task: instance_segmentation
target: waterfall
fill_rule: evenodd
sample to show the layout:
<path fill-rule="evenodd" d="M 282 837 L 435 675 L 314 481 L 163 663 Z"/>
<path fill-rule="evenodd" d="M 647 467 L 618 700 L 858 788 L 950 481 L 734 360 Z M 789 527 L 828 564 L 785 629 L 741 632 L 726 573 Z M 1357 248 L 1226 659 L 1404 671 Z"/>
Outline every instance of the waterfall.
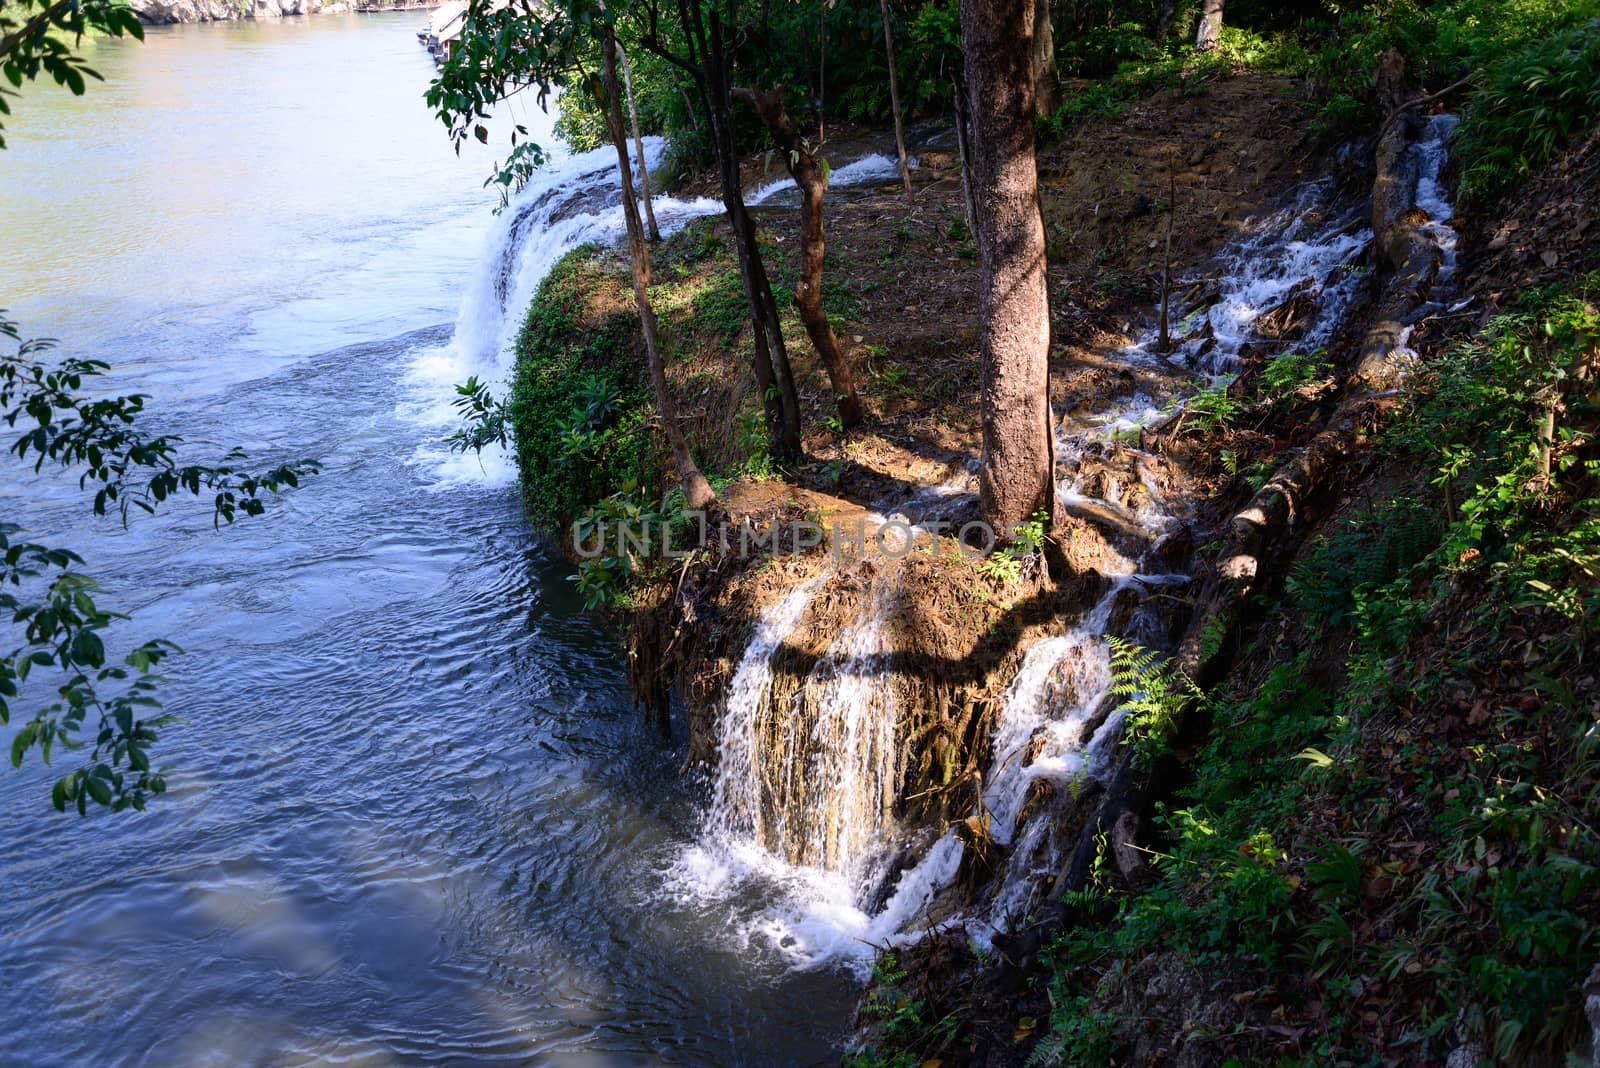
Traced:
<path fill-rule="evenodd" d="M 618 243 L 626 236 L 620 202 L 621 185 L 615 149 L 609 145 L 566 157 L 536 173 L 499 216 L 475 278 L 458 312 L 454 345 L 478 372 L 501 382 L 509 375 L 511 354 L 522 317 L 552 265 L 572 249 L 586 243 Z M 683 201 L 662 193 L 651 200 L 664 236 L 693 219 L 722 212 L 722 202 L 702 197 Z M 646 137 L 645 154 L 652 170 L 661 164 L 667 146 L 661 137 Z"/>
<path fill-rule="evenodd" d="M 1325 213 L 1333 182 L 1327 178 L 1307 185 L 1291 203 L 1259 220 L 1246 220 L 1246 236 L 1228 247 L 1216 258 L 1222 274 L 1214 303 L 1189 312 L 1173 333 L 1181 339 L 1185 325 L 1192 327 L 1192 336 L 1166 357 L 1170 363 L 1191 366 L 1218 377 L 1234 374 L 1245 347 L 1263 341 L 1255 328 L 1258 318 L 1299 291 L 1315 302 L 1316 310 L 1299 339 L 1274 345 L 1282 352 L 1297 351 L 1308 355 L 1329 340 L 1359 288 L 1360 273 L 1355 261 L 1372 239 L 1370 229 L 1345 220 L 1329 220 Z M 1133 347 L 1140 356 L 1153 352 L 1153 335 Z M 1209 347 L 1200 336 L 1208 332 L 1214 341 Z"/>
<path fill-rule="evenodd" d="M 875 583 L 857 619 L 831 643 L 792 692 L 780 685 L 775 701 L 775 653 L 799 624 L 823 576 L 805 584 L 768 609 L 760 619 L 728 690 L 720 723 L 719 761 L 714 773 L 709 821 L 715 836 L 725 842 L 750 842 L 794 865 L 838 873 L 859 887 L 869 876 L 860 865 L 869 864 L 893 826 L 892 808 L 900 789 L 894 697 L 885 685 L 884 661 L 890 650 L 886 621 L 891 595 Z"/>
<path fill-rule="evenodd" d="M 556 156 L 547 166 L 535 172 L 496 219 L 458 311 L 450 344 L 421 352 L 410 370 L 418 393 L 405 414 L 428 427 L 447 428 L 456 424 L 453 386 L 474 375 L 501 395 L 510 384 L 516 338 L 523 316 L 551 268 L 567 253 L 585 243 L 616 244 L 625 238 L 625 225 L 620 203 L 621 184 L 614 147 L 604 146 L 587 152 Z M 483 456 L 457 456 L 432 442 L 418 449 L 416 461 L 433 470 L 441 486 L 462 480 L 508 482 L 516 476 L 509 457 L 487 450 Z M 695 219 L 723 213 L 721 199 L 702 197 L 683 199 L 660 193 L 651 200 L 663 236 L 668 236 Z M 895 176 L 898 162 L 880 154 L 871 154 L 839 167 L 830 177 L 832 188 L 866 184 Z M 795 186 L 791 178 L 773 181 L 746 195 L 746 204 L 757 207 Z M 663 137 L 644 137 L 646 159 L 653 170 L 662 164 L 667 146 Z"/>
<path fill-rule="evenodd" d="M 1153 329 L 1135 338 L 1118 356 L 1152 382 L 1094 416 L 1058 429 L 1059 496 L 1065 504 L 1089 508 L 1129 532 L 1109 561 L 1110 585 L 1076 624 L 1025 649 L 1021 666 L 1000 699 L 978 812 L 995 844 L 1007 851 L 989 897 L 951 920 L 981 939 L 1010 928 L 1055 876 L 1078 831 L 1053 818 L 1074 793 L 1110 768 L 1121 725 L 1112 705 L 1108 631 L 1154 646 L 1163 640 L 1147 594 L 1189 578 L 1168 572 L 1151 546 L 1178 523 L 1178 508 L 1161 490 L 1158 458 L 1128 445 L 1138 428 L 1160 416 L 1173 365 L 1220 382 L 1233 375 L 1246 351 L 1309 354 L 1330 339 L 1357 294 L 1360 272 L 1355 262 L 1372 237 L 1355 216 L 1329 217 L 1330 181 L 1306 185 L 1285 207 L 1248 222 L 1244 234 L 1217 254 L 1215 277 L 1192 286 L 1204 295 L 1181 313 L 1175 350 L 1159 355 Z M 892 818 L 900 771 L 894 764 L 897 711 L 886 684 L 888 598 L 881 589 L 868 591 L 860 614 L 829 646 L 797 688 L 775 686 L 772 663 L 786 633 L 801 635 L 813 585 L 771 607 L 757 626 L 738 668 L 719 724 L 721 764 L 715 771 L 706 836 L 673 870 L 674 886 L 688 899 L 755 893 L 763 897 L 742 933 L 808 967 L 834 962 L 864 971 L 878 948 L 915 939 L 928 929 L 927 905 L 954 881 L 967 848 L 953 832 L 942 833 L 899 873 L 887 869 L 904 832 Z M 946 514 L 971 495 L 969 470 L 880 511 L 915 523 Z M 1293 340 L 1271 340 L 1255 329 L 1261 316 L 1297 294 L 1314 307 Z"/>
<path fill-rule="evenodd" d="M 727 691 L 721 723 L 718 761 L 713 780 L 710 817 L 718 837 L 727 842 L 747 837 L 758 842 L 768 837 L 770 830 L 765 786 L 768 774 L 762 741 L 774 717 L 784 710 L 772 708 L 773 654 L 798 623 L 812 599 L 818 582 L 812 579 L 763 612 Z"/>
<path fill-rule="evenodd" d="M 1436 284 L 1447 282 L 1454 275 L 1458 234 L 1446 224 L 1451 220 L 1454 210 L 1440 181 L 1440 174 L 1448 158 L 1449 144 L 1460 121 L 1457 115 L 1442 113 L 1427 118 L 1423 138 L 1410 149 L 1421 156 L 1421 164 L 1416 199 L 1417 206 L 1429 215 L 1429 222 L 1423 226 L 1432 236 L 1442 253 L 1443 258 Z"/>

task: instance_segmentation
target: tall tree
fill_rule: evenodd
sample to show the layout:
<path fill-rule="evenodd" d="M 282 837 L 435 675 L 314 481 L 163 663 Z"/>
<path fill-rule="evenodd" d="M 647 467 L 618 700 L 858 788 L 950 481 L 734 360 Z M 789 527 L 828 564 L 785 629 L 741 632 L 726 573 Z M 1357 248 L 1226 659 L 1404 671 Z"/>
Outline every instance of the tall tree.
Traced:
<path fill-rule="evenodd" d="M 1061 88 L 1056 69 L 1052 15 L 1050 0 L 1035 0 L 1033 43 L 1031 53 L 1037 112 L 1042 115 L 1053 114 L 1061 104 Z"/>
<path fill-rule="evenodd" d="M 702 510 L 716 502 L 715 494 L 694 461 L 686 439 L 678 422 L 675 406 L 665 375 L 660 349 L 658 323 L 648 291 L 650 268 L 644 230 L 634 195 L 617 75 L 617 43 L 613 27 L 607 24 L 603 30 L 603 89 L 602 98 L 608 130 L 617 153 L 625 224 L 629 243 L 631 278 L 646 349 L 647 363 L 658 414 L 688 505 L 691 509 Z"/>
<path fill-rule="evenodd" d="M 899 100 L 897 68 L 896 64 L 892 24 L 887 0 L 880 0 L 891 100 L 899 165 L 905 196 L 909 205 L 913 200 L 913 192 L 909 174 L 908 157 L 905 145 L 902 114 Z"/>
<path fill-rule="evenodd" d="M 1219 46 L 1223 22 L 1224 0 L 1205 0 L 1196 38 L 1196 50 L 1200 52 L 1209 52 Z"/>
<path fill-rule="evenodd" d="M 617 48 L 621 63 L 622 77 L 638 160 L 640 187 L 649 239 L 653 243 L 661 241 L 661 235 L 653 209 L 653 202 L 648 165 L 644 149 L 632 83 L 629 57 L 619 44 Z M 615 36 L 612 32 L 610 40 L 615 41 Z"/>
<path fill-rule="evenodd" d="M 795 461 L 802 455 L 798 399 L 773 291 L 762 259 L 755 225 L 744 202 L 732 105 L 730 76 L 734 40 L 723 20 L 719 2 L 702 3 L 679 0 L 673 5 L 682 50 L 667 40 L 662 21 L 663 0 L 645 0 L 632 6 L 633 15 L 640 20 L 644 47 L 689 75 L 698 90 L 709 121 L 718 168 L 722 198 L 734 236 L 742 283 L 751 320 L 754 350 L 753 367 L 762 396 L 771 453 L 781 461 Z"/>
<path fill-rule="evenodd" d="M 842 424 L 846 429 L 859 423 L 862 415 L 853 375 L 821 302 L 822 276 L 825 254 L 823 200 L 828 179 L 811 146 L 800 134 L 784 107 L 782 86 L 765 92 L 742 88 L 734 89 L 734 99 L 750 103 L 772 136 L 802 194 L 801 217 L 801 266 L 795 292 L 797 306 L 808 334 L 829 375 Z"/>
<path fill-rule="evenodd" d="M 960 0 L 960 17 L 972 139 L 972 175 L 980 262 L 979 313 L 983 454 L 978 474 L 982 517 L 1001 534 L 1043 509 L 1054 515 L 1054 450 L 1048 396 L 1049 323 L 1044 228 L 1039 206 L 1035 157 L 1035 94 L 1031 58 L 1035 0 Z"/>

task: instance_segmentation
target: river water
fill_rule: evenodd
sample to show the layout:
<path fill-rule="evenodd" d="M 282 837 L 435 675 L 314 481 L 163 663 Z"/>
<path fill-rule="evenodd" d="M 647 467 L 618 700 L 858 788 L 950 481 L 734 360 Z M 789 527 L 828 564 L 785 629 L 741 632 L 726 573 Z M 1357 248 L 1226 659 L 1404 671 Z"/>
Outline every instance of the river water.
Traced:
<path fill-rule="evenodd" d="M 327 470 L 258 519 L 215 533 L 203 503 L 181 502 L 154 519 L 95 520 L 73 484 L 3 467 L 4 517 L 85 554 L 111 605 L 133 613 L 126 636 L 177 638 L 187 651 L 169 664 L 168 707 L 186 717 L 158 746 L 173 789 L 146 814 L 59 816 L 48 807 L 48 769 L 0 770 L 0 1061 L 8 1065 L 805 1064 L 830 1062 L 849 1016 L 852 982 L 826 970 L 791 971 L 791 958 L 729 933 L 760 902 L 685 903 L 668 885 L 701 817 L 705 788 L 678 775 L 682 753 L 645 729 L 631 706 L 617 639 L 580 613 L 563 564 L 535 543 L 501 468 L 448 458 L 439 447 L 451 381 L 475 369 L 452 344 L 458 311 L 495 246 L 485 151 L 454 154 L 420 97 L 433 68 L 413 36 L 421 14 L 151 28 L 146 43 L 100 42 L 93 63 L 107 78 L 80 100 L 38 85 L 18 99 L 0 162 L 0 302 L 25 329 L 114 364 L 113 387 L 152 394 L 148 428 L 183 434 L 192 457 L 243 445 L 258 464 L 314 456 Z M 517 121 L 548 122 L 531 107 L 512 106 Z"/>

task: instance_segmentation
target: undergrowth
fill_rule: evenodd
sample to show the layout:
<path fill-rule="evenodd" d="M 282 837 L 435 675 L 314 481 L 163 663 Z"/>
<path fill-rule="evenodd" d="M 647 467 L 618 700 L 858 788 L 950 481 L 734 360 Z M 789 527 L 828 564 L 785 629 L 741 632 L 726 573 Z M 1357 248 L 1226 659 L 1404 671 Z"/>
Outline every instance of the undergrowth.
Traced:
<path fill-rule="evenodd" d="M 1419 473 L 1410 487 L 1334 526 L 1304 553 L 1264 634 L 1287 634 L 1254 684 L 1211 695 L 1209 739 L 1186 756 L 1188 780 L 1156 814 L 1163 845 L 1150 857 L 1154 883 L 1139 893 L 1104 875 L 1070 903 L 1107 921 L 1069 928 L 1050 945 L 1041 978 L 1054 1008 L 1034 1063 L 1102 1064 L 1140 1042 L 1140 1024 L 1106 1016 L 1142 964 L 1174 959 L 1210 983 L 1214 999 L 1244 1005 L 1235 1031 L 1174 1036 L 1265 1063 L 1438 1063 L 1456 1048 L 1504 1063 L 1560 1057 L 1583 1029 L 1580 988 L 1600 948 L 1600 835 L 1591 816 L 1600 797 L 1600 721 L 1592 620 L 1600 617 L 1600 395 L 1598 277 L 1533 294 L 1411 384 L 1398 417 L 1380 440 L 1380 463 Z M 1133 745 L 1165 740 L 1165 720 L 1195 695 L 1189 683 L 1153 655 L 1119 645 L 1113 663 L 1117 690 L 1140 723 Z"/>
<path fill-rule="evenodd" d="M 1365 137 L 1384 119 L 1373 92 L 1373 75 L 1385 50 L 1398 50 L 1417 94 L 1455 87 L 1438 105 L 1463 113 L 1455 148 L 1460 160 L 1459 191 L 1468 198 L 1488 199 L 1508 191 L 1600 118 L 1600 3 L 1590 0 L 1554 4 L 1522 0 L 1465 0 L 1425 5 L 1406 0 L 1353 6 L 1322 5 L 1288 26 L 1271 17 L 1253 27 L 1225 25 L 1219 49 L 1199 55 L 1182 39 L 1158 45 L 1137 21 L 1097 26 L 1077 41 L 1057 37 L 1058 66 L 1064 74 L 1092 77 L 1072 84 L 1059 108 L 1038 122 L 1042 141 L 1059 139 L 1087 119 L 1118 119 L 1136 101 L 1166 88 L 1184 97 L 1203 94 L 1217 77 L 1244 71 L 1293 75 L 1318 113 L 1312 128 L 1333 142 Z"/>
<path fill-rule="evenodd" d="M 587 319 L 585 296 L 605 281 L 591 245 L 570 251 L 549 271 L 531 305 L 516 344 L 516 364 L 509 398 L 505 403 L 524 499 L 534 525 L 560 535 L 580 516 L 628 482 L 648 490 L 659 485 L 660 476 L 648 427 L 654 410 L 642 374 L 630 373 L 635 318 L 628 304 L 597 322 Z"/>

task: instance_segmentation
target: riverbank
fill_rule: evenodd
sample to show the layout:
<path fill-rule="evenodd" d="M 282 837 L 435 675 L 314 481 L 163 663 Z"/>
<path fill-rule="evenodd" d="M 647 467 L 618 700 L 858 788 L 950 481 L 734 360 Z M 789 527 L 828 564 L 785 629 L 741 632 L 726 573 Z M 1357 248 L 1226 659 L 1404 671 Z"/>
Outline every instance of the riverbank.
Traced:
<path fill-rule="evenodd" d="M 997 559 L 974 556 L 948 535 L 975 514 L 970 474 L 978 451 L 973 250 L 949 153 L 921 144 L 914 207 L 892 186 L 830 192 L 825 298 L 869 413 L 862 427 L 840 433 L 826 380 L 790 308 L 784 325 L 805 411 L 805 466 L 773 472 L 745 368 L 743 303 L 726 233 L 706 220 L 673 235 L 656 254 L 654 299 L 666 325 L 668 374 L 687 433 L 721 497 L 727 531 L 781 532 L 752 554 L 715 540 L 685 560 L 604 559 L 584 565 L 592 595 L 628 620 L 634 690 L 659 721 L 687 731 L 690 763 L 709 775 L 708 850 L 725 858 L 750 845 L 798 870 L 831 873 L 833 913 L 804 903 L 775 925 L 782 947 L 807 964 L 864 963 L 889 944 L 864 1007 L 866 1062 L 918 1063 L 963 1051 L 962 1062 L 1017 1064 L 1032 1050 L 1098 1064 L 1120 1049 L 1136 1063 L 1212 1063 L 1222 1049 L 1290 1056 L 1409 1041 L 1371 1020 L 1416 1021 L 1493 994 L 1443 984 L 1429 998 L 1407 975 L 1440 975 L 1441 957 L 1379 980 L 1302 935 L 1341 916 L 1322 888 L 1330 857 L 1347 857 L 1353 893 L 1407 891 L 1410 910 L 1460 861 L 1362 808 L 1339 780 L 1384 779 L 1419 716 L 1453 723 L 1464 692 L 1547 713 L 1558 736 L 1583 722 L 1536 674 L 1560 671 L 1567 693 L 1593 693 L 1573 646 L 1494 681 L 1451 682 L 1483 672 L 1426 636 L 1384 647 L 1342 600 L 1355 546 L 1374 522 L 1394 524 L 1355 591 L 1388 589 L 1450 544 L 1454 512 L 1415 524 L 1373 519 L 1371 500 L 1392 492 L 1428 512 L 1428 461 L 1377 432 L 1396 420 L 1426 438 L 1435 374 L 1371 394 L 1363 358 L 1394 316 L 1404 359 L 1446 367 L 1475 336 L 1500 337 L 1511 294 L 1530 282 L 1581 285 L 1584 254 L 1550 221 L 1551 253 L 1506 259 L 1529 205 L 1483 204 L 1444 230 L 1446 163 L 1452 119 L 1416 120 L 1401 150 L 1416 157 L 1411 226 L 1437 250 L 1424 282 L 1399 280 L 1372 238 L 1373 145 L 1315 139 L 1309 112 L 1279 79 L 1246 75 L 1137 100 L 1115 119 L 1085 121 L 1039 157 L 1052 291 L 1052 406 L 1060 418 L 1061 523 Z M 614 253 L 586 249 L 568 258 L 536 301 L 530 328 L 561 304 L 587 350 L 582 366 L 639 381 L 625 280 Z M 610 517 L 660 508 L 664 457 L 632 453 L 629 489 L 601 504 L 618 471 L 557 513 L 556 531 L 597 504 Z M 1226 599 L 1217 577 L 1252 503 L 1269 516 L 1250 607 Z M 1241 828 L 1219 856 L 1163 812 L 1221 784 Z M 1183 683 L 1135 653 L 1111 658 L 1101 633 L 1168 650 L 1213 693 L 1189 716 Z M 792 211 L 758 209 L 777 290 L 791 288 L 797 235 Z M 1442 938 L 1411 914 L 1348 936 L 1380 957 L 1409 936 Z M 1170 232 L 1175 359 L 1154 351 L 1154 311 Z M 1477 765 L 1412 802 L 1428 813 L 1483 792 Z M 1244 899 L 1190 884 L 1163 861 L 1254 880 Z M 1565 794 L 1586 789 L 1581 746 L 1577 764 L 1540 768 L 1531 778 Z M 1285 989 L 1272 964 L 1310 954 L 1319 972 L 1305 989 Z M 523 460 L 525 486 L 562 475 L 559 448 Z M 1371 670 L 1399 655 L 1410 672 L 1375 703 Z M 1560 1035 L 1578 1034 L 1582 1011 L 1535 999 Z M 544 363 L 555 334 L 529 329 L 519 364 Z M 1585 540 L 1583 509 L 1549 520 L 1553 537 Z M 1175 998 L 1174 1031 L 1128 1029 Z M 1479 1040 L 1467 1026 L 1430 1032 L 1444 1053 Z M 1541 625 L 1580 634 L 1582 621 L 1540 602 Z M 1556 166 L 1536 209 L 1549 218 L 1569 173 Z M 1504 639 L 1506 621 L 1479 621 L 1467 647 Z M 1556 999 L 1580 963 L 1546 958 Z M 870 551 L 877 536 L 912 538 L 918 552 Z M 1218 923 L 1216 945 L 1194 943 L 1185 924 Z M 1239 808 L 1241 783 L 1260 776 L 1252 805 Z M 1309 456 L 1320 466 L 1302 479 L 1290 461 Z M 1249 772 L 1266 760 L 1305 775 Z M 1135 907 L 1160 922 L 1129 929 Z M 1475 586 L 1458 609 L 1495 594 Z M 1523 854 L 1531 880 L 1547 860 Z"/>
<path fill-rule="evenodd" d="M 318 14 L 343 14 L 355 10 L 356 5 L 348 0 L 131 0 L 129 5 L 142 23 L 153 25 L 274 18 Z"/>

